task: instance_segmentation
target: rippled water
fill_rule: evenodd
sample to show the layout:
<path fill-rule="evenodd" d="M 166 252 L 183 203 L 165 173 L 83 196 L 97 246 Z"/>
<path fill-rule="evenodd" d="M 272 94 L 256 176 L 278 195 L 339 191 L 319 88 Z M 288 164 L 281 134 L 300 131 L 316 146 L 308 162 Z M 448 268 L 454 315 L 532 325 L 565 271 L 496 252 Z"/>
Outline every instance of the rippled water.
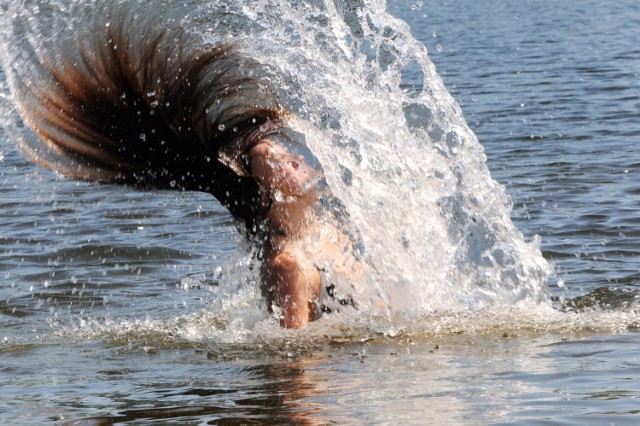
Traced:
<path fill-rule="evenodd" d="M 305 424 L 440 423 L 446 421 L 456 424 L 539 422 L 586 424 L 634 423 L 639 393 L 637 278 L 640 241 L 637 225 L 640 157 L 633 152 L 639 137 L 640 50 L 636 45 L 640 16 L 633 1 L 611 3 L 594 0 L 556 4 L 534 1 L 467 2 L 459 1 L 390 4 L 392 13 L 406 20 L 427 49 L 447 87 L 461 103 L 465 118 L 485 148 L 492 176 L 504 185 L 515 203 L 512 218 L 528 239 L 541 234 L 543 255 L 557 268 L 550 285 L 555 304 L 518 304 L 502 311 L 464 311 L 454 315 L 436 312 L 408 320 L 332 315 L 300 332 L 282 330 L 267 320 L 250 286 L 228 286 L 224 273 L 247 260 L 234 251 L 239 242 L 229 215 L 204 194 L 142 193 L 116 187 L 66 181 L 23 160 L 3 134 L 0 149 L 0 323 L 4 340 L 0 347 L 0 416 L 6 423 L 34 423 L 88 419 L 86 423 L 144 422 L 233 424 L 254 423 Z M 405 81 L 407 91 L 418 80 L 409 75 Z"/>
<path fill-rule="evenodd" d="M 468 121 L 487 150 L 492 174 L 506 186 L 516 201 L 513 217 L 524 230 L 542 235 L 548 258 L 554 259 L 574 295 L 610 283 L 633 284 L 637 269 L 637 180 L 638 158 L 634 149 L 640 138 L 638 128 L 639 48 L 626 42 L 635 38 L 639 15 L 629 2 L 618 2 L 613 6 L 594 1 L 545 7 L 535 2 L 505 2 L 489 7 L 466 8 L 450 1 L 448 5 L 431 9 L 433 20 L 457 10 L 458 18 L 435 23 L 420 36 L 430 47 L 431 56 L 448 86 L 458 96 Z"/>

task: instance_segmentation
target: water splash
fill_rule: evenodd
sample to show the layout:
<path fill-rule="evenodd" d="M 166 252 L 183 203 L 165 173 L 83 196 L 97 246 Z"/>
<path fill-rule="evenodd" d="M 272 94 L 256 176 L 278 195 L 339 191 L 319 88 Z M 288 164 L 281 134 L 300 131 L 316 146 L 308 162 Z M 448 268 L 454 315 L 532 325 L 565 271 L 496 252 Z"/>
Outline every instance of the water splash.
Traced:
<path fill-rule="evenodd" d="M 527 243 L 510 219 L 511 201 L 503 187 L 491 178 L 482 147 L 465 122 L 460 109 L 445 88 L 423 45 L 412 36 L 408 25 L 387 13 L 385 1 L 294 1 L 262 0 L 254 6 L 218 1 L 162 2 L 162 9 L 168 19 L 178 20 L 184 28 L 200 34 L 212 43 L 231 42 L 269 68 L 268 84 L 281 104 L 301 118 L 298 124 L 307 136 L 308 143 L 321 162 L 334 193 L 345 203 L 352 221 L 362 236 L 369 279 L 366 288 L 347 288 L 342 291 L 356 294 L 361 313 L 349 317 L 353 321 L 364 312 L 371 313 L 370 318 L 402 318 L 405 323 L 441 312 L 513 305 L 522 300 L 538 303 L 549 299 L 546 281 L 552 270 L 540 253 L 538 237 Z M 44 49 L 56 52 L 54 33 L 80 29 L 94 2 L 32 1 L 3 6 L 2 23 L 3 67 L 10 83 L 13 73 L 29 73 L 35 52 Z M 234 329 L 260 328 L 266 314 L 247 264 L 247 255 L 228 266 L 215 307 L 227 314 L 220 321 L 227 327 L 236 320 L 243 324 Z M 3 98 L 3 126 L 16 138 L 29 138 L 11 106 L 11 91 L 6 89 Z"/>
<path fill-rule="evenodd" d="M 321 129 L 321 133 L 307 139 L 323 164 L 333 190 L 346 202 L 352 219 L 358 226 L 364 239 L 372 286 L 394 311 L 422 313 L 496 304 L 510 304 L 526 298 L 538 301 L 547 299 L 546 281 L 551 269 L 541 256 L 537 236 L 528 244 L 510 220 L 511 201 L 500 184 L 491 179 L 483 149 L 463 119 L 460 109 L 445 88 L 428 57 L 425 47 L 413 38 L 407 25 L 387 13 L 384 1 L 340 3 L 316 1 L 290 3 L 273 1 L 258 13 L 243 15 L 252 23 L 260 22 L 261 26 L 246 44 L 250 54 L 277 70 L 280 100 L 300 116 Z"/>

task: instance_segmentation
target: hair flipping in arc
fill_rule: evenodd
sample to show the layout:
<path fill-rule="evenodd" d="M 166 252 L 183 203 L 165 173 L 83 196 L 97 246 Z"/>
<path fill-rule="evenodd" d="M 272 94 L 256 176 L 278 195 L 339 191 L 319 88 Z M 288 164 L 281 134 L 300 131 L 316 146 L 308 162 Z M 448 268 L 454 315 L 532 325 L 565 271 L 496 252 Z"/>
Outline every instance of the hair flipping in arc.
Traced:
<path fill-rule="evenodd" d="M 259 140 L 279 130 L 284 113 L 259 81 L 263 66 L 241 55 L 230 45 L 208 45 L 196 36 L 176 27 L 164 28 L 152 19 L 143 19 L 118 10 L 110 12 L 107 18 L 90 23 L 88 35 L 52 54 L 38 53 L 37 75 L 14 77 L 14 85 L 18 90 L 17 102 L 24 121 L 41 140 L 24 148 L 26 153 L 38 163 L 74 178 L 116 183 L 148 188 L 193 190 L 210 192 L 237 217 L 244 219 L 251 230 L 263 214 L 258 199 L 258 186 L 247 170 L 245 154 Z"/>

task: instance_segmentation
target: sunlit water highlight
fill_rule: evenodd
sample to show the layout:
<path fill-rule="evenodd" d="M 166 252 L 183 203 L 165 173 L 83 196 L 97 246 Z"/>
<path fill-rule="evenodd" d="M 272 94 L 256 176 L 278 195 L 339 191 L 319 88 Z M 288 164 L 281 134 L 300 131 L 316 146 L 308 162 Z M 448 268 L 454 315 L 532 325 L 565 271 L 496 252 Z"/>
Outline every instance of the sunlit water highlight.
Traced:
<path fill-rule="evenodd" d="M 381 3 L 335 5 L 329 2 L 285 4 L 273 1 L 254 8 L 227 4 L 225 25 L 214 25 L 218 3 L 191 2 L 195 12 L 186 21 L 205 36 L 219 41 L 218 30 L 249 29 L 238 41 L 243 49 L 274 67 L 282 102 L 320 129 L 308 137 L 337 194 L 344 200 L 365 241 L 371 286 L 361 290 L 361 309 L 328 316 L 299 332 L 284 330 L 270 317 L 255 285 L 255 267 L 228 216 L 204 194 L 134 193 L 118 188 L 66 182 L 23 161 L 8 142 L 2 144 L 2 252 L 3 395 L 2 416 L 24 423 L 101 416 L 117 421 L 174 417 L 183 423 L 226 419 L 304 423 L 371 423 L 457 420 L 466 423 L 544 418 L 566 421 L 574 414 L 596 419 L 629 415 L 640 391 L 630 380 L 639 378 L 634 332 L 640 323 L 635 280 L 637 243 L 633 178 L 639 162 L 628 148 L 639 132 L 625 110 L 632 110 L 638 55 L 632 48 L 612 54 L 610 67 L 582 64 L 579 73 L 619 82 L 587 92 L 569 77 L 558 90 L 548 69 L 543 47 L 530 48 L 529 69 L 514 59 L 528 40 L 503 53 L 500 46 L 514 34 L 493 36 L 478 22 L 495 20 L 518 35 L 516 17 L 531 14 L 530 44 L 544 21 L 549 42 L 562 54 L 576 39 L 562 39 L 561 23 L 532 6 L 499 4 L 493 12 L 464 5 L 401 5 L 394 13 L 407 19 L 464 105 L 466 116 L 486 145 L 493 173 L 516 199 L 515 219 L 532 241 L 527 243 L 510 219 L 511 201 L 487 170 L 485 155 L 420 44 L 411 35 L 407 26 L 386 13 Z M 2 15 L 5 63 L 16 34 L 8 35 L 15 18 L 35 26 L 44 10 L 34 13 L 32 3 L 14 6 Z M 8 88 L 3 99 L 3 140 L 19 136 Z M 590 17 L 567 6 L 563 12 L 575 31 L 589 27 Z M 547 283 L 550 268 L 540 254 L 536 233 L 543 234 L 542 249 L 561 272 Z M 548 74 L 517 78 L 502 69 L 506 65 Z M 18 37 L 30 43 L 43 42 L 43 27 Z M 385 301 L 384 309 L 366 305 L 368 298 Z M 61 14 L 57 26 L 80 18 Z M 562 108 L 549 110 L 561 90 Z M 605 103 L 606 94 L 617 94 L 615 104 Z M 610 11 L 606 19 L 633 14 Z M 484 48 L 472 42 L 486 33 Z M 634 25 L 615 25 L 626 35 Z M 469 21 L 481 29 L 466 34 Z M 519 96 L 531 84 L 537 89 Z M 591 205 L 578 204 L 587 196 Z"/>

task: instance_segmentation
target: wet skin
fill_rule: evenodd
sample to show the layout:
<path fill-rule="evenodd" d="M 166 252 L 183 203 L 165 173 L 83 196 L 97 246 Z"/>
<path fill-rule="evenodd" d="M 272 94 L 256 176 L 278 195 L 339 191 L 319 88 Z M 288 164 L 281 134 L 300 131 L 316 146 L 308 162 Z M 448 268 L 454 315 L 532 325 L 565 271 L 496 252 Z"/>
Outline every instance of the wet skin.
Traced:
<path fill-rule="evenodd" d="M 326 265 L 334 272 L 350 280 L 358 279 L 362 274 L 362 266 L 352 256 L 351 241 L 332 224 L 324 219 L 318 205 L 323 189 L 319 188 L 323 173 L 310 165 L 302 155 L 292 153 L 279 143 L 269 139 L 264 139 L 251 149 L 249 157 L 251 172 L 259 185 L 263 202 L 270 206 L 267 212 L 269 235 L 263 249 L 264 253 L 262 269 L 263 291 L 269 305 L 274 305 L 281 310 L 281 325 L 290 328 L 301 328 L 320 314 L 319 298 L 321 293 L 322 277 L 320 272 Z"/>

